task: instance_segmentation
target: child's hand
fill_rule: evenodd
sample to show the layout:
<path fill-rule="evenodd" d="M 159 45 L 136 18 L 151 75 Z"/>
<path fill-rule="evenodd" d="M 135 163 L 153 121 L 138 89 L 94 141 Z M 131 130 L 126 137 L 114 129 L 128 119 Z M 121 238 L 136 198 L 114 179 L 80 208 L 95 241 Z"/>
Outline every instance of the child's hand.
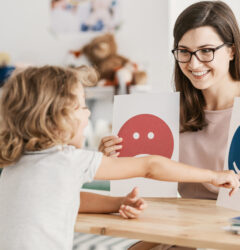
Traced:
<path fill-rule="evenodd" d="M 138 188 L 135 187 L 127 196 L 123 198 L 122 204 L 120 205 L 119 212 L 122 217 L 126 219 L 130 219 L 137 218 L 142 211 L 147 207 L 147 204 L 144 199 L 138 197 Z"/>
<path fill-rule="evenodd" d="M 226 171 L 216 172 L 215 172 L 216 174 L 212 181 L 212 184 L 216 186 L 228 188 L 231 188 L 231 190 L 229 193 L 230 196 L 235 193 L 239 189 L 240 185 L 239 181 L 240 177 L 240 175 L 236 174 L 235 173 L 234 171 L 230 170 L 224 170 Z"/>
<path fill-rule="evenodd" d="M 115 152 L 123 147 L 121 146 L 123 145 L 117 145 L 122 142 L 122 138 L 120 138 L 116 136 L 106 136 L 108 137 L 103 137 L 98 148 L 98 150 L 104 154 L 106 156 L 117 157 L 119 154 L 119 152 Z"/>

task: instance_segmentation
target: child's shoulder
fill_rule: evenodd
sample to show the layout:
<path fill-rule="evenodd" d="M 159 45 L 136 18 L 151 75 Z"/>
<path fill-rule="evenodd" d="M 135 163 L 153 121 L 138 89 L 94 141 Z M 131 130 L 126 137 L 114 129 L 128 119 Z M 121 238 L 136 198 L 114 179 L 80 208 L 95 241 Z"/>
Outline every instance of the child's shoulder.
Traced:
<path fill-rule="evenodd" d="M 34 161 L 34 162 L 38 161 L 50 163 L 51 162 L 55 162 L 61 164 L 65 164 L 67 161 L 71 166 L 71 163 L 74 164 L 88 165 L 90 162 L 95 161 L 100 161 L 102 157 L 102 153 L 96 151 L 92 151 L 84 149 L 77 148 L 73 146 L 69 145 L 57 145 L 50 148 L 39 151 L 35 151 L 27 152 L 24 154 L 23 161 Z"/>

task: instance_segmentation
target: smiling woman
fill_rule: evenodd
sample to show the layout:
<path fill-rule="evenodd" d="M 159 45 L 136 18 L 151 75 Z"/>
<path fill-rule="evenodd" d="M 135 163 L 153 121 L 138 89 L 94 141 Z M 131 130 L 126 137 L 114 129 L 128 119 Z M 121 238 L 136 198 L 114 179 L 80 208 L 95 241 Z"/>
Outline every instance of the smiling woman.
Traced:
<path fill-rule="evenodd" d="M 174 49 L 178 52 L 176 57 L 176 52 L 174 54 L 179 68 L 184 76 L 188 78 L 192 85 L 196 90 L 201 90 L 204 95 L 205 92 L 209 93 L 209 90 L 215 91 L 221 91 L 225 85 L 225 87 L 235 82 L 232 78 L 229 71 L 229 65 L 230 61 L 234 59 L 234 52 L 233 47 L 231 43 L 225 43 L 213 27 L 209 26 L 205 26 L 194 29 L 192 29 L 186 32 L 178 43 L 177 49 Z"/>

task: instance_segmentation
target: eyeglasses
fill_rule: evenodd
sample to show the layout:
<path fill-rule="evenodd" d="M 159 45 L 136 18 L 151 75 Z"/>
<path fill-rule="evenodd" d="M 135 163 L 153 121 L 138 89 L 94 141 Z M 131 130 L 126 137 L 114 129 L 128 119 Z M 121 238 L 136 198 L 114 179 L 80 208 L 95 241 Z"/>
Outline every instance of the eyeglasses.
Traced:
<path fill-rule="evenodd" d="M 195 55 L 197 59 L 201 62 L 210 62 L 214 60 L 214 52 L 226 45 L 233 45 L 230 43 L 223 43 L 223 44 L 218 46 L 215 48 L 203 48 L 192 52 L 185 49 L 177 48 L 172 50 L 172 52 L 175 58 L 175 60 L 181 63 L 187 63 L 191 61 L 192 55 Z"/>

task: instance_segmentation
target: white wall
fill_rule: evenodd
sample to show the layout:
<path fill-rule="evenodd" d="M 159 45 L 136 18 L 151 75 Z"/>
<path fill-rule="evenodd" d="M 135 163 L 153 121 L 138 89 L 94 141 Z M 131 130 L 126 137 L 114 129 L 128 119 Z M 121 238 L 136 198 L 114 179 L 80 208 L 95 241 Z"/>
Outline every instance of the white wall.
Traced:
<path fill-rule="evenodd" d="M 186 8 L 190 5 L 194 3 L 199 2 L 199 0 L 169 0 L 169 29 L 171 32 L 170 40 L 169 40 L 172 45 L 173 43 L 173 35 L 172 35 L 174 24 L 179 14 Z M 240 22 L 240 1 L 238 0 L 222 0 L 222 1 L 227 3 L 233 11 L 238 21 L 239 24 Z"/>
<path fill-rule="evenodd" d="M 0 51 L 4 51 L 10 53 L 13 63 L 24 62 L 35 64 L 65 64 L 68 49 L 78 49 L 93 37 L 90 35 L 59 35 L 55 34 L 51 31 L 49 10 L 50 0 L 16 0 L 6 1 L 0 0 L 0 30 L 1 34 Z M 149 76 L 149 81 L 155 89 L 170 90 L 170 84 L 169 59 L 170 54 L 168 48 L 168 1 L 162 0 L 121 0 L 122 12 L 124 22 L 122 28 L 117 34 L 117 40 L 119 47 L 119 53 L 141 64 L 148 70 Z"/>
<path fill-rule="evenodd" d="M 123 23 L 122 28 L 116 35 L 119 48 L 119 53 L 135 61 L 147 69 L 149 76 L 149 83 L 153 85 L 153 88 L 162 91 L 171 90 L 171 85 L 173 65 L 173 59 L 170 52 L 173 42 L 172 33 L 174 22 L 181 11 L 196 0 L 121 0 Z M 0 0 L 0 30 L 1 34 L 0 51 L 5 51 L 10 53 L 13 63 L 20 62 L 25 62 L 33 64 L 62 64 L 66 63 L 67 53 L 69 49 L 77 49 L 90 40 L 94 36 L 85 34 L 79 35 L 57 35 L 52 32 L 50 26 L 50 16 L 49 11 L 50 0 L 14 0 L 8 1 Z M 235 12 L 237 18 L 240 20 L 240 4 L 239 0 L 225 0 Z"/>

